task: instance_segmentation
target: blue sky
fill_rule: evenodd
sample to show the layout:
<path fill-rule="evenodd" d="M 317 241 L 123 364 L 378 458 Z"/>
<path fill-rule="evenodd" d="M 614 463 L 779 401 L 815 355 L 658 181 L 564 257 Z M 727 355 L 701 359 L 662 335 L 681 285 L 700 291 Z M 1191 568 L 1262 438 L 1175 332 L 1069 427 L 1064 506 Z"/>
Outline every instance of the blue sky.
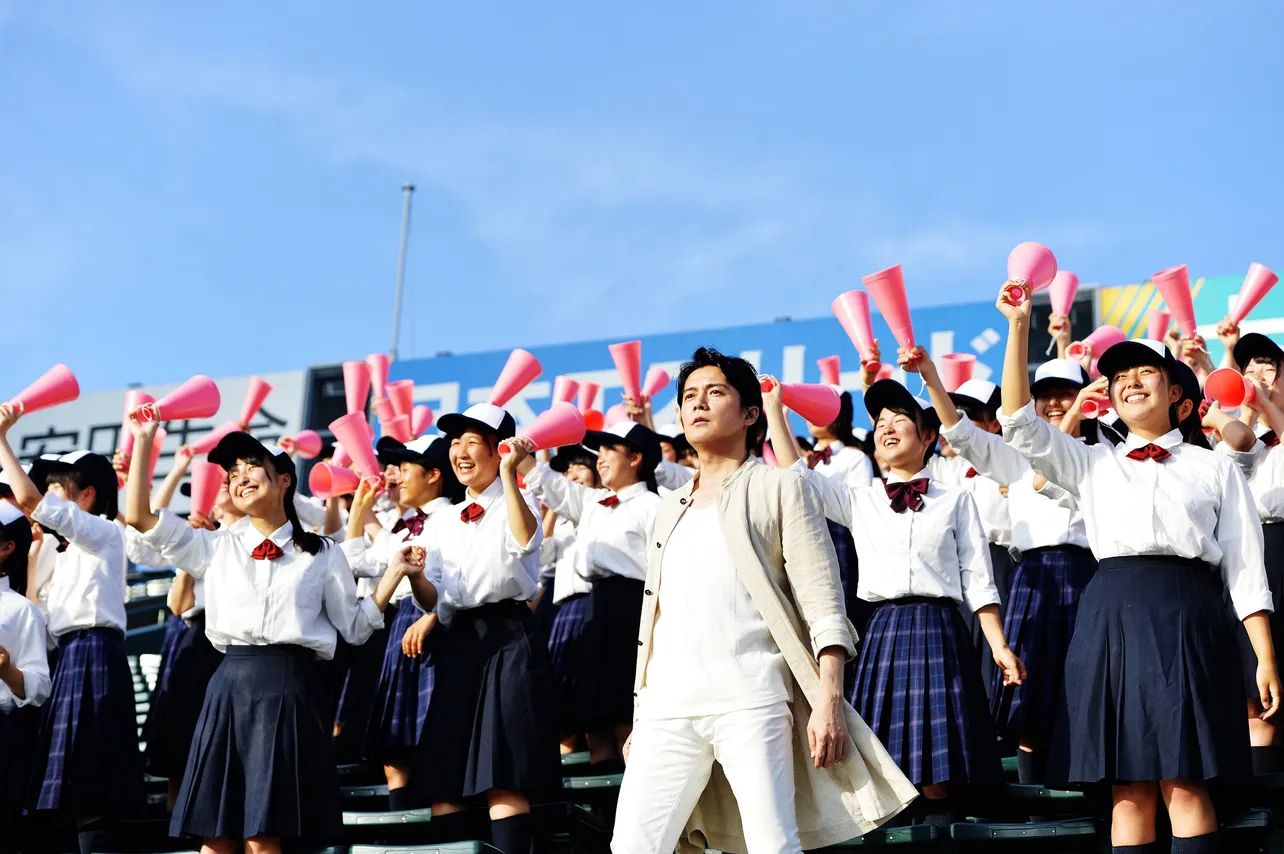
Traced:
<path fill-rule="evenodd" d="M 1042 240 L 1085 282 L 1127 283 L 1182 261 L 1197 275 L 1238 274 L 1253 260 L 1283 267 L 1284 5 L 1266 2 L 851 2 L 465 3 L 382 2 L 52 3 L 0 0 L 0 290 L 6 301 L 5 387 L 17 387 L 57 360 L 72 365 L 86 389 L 285 369 L 361 356 L 388 346 L 402 180 L 417 184 L 402 356 L 417 356 L 825 315 L 833 295 L 888 264 L 903 263 L 912 306 L 992 298 L 1003 276 L 1007 251 L 1020 240 Z"/>

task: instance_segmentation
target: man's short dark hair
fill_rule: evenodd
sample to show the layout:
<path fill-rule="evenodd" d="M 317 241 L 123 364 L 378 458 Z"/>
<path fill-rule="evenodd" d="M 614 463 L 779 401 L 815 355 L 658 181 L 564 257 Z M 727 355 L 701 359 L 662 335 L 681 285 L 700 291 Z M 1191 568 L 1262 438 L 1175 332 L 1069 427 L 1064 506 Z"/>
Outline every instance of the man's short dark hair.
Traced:
<path fill-rule="evenodd" d="M 694 371 L 706 367 L 716 367 L 723 373 L 729 385 L 737 391 L 744 409 L 756 408 L 758 412 L 757 419 L 746 433 L 746 450 L 752 454 L 756 446 L 766 434 L 765 415 L 763 409 L 762 393 L 757 371 L 753 364 L 743 358 L 727 356 L 715 349 L 702 347 L 694 352 L 690 361 L 684 362 L 680 369 L 677 386 L 679 407 L 683 399 L 687 380 Z"/>

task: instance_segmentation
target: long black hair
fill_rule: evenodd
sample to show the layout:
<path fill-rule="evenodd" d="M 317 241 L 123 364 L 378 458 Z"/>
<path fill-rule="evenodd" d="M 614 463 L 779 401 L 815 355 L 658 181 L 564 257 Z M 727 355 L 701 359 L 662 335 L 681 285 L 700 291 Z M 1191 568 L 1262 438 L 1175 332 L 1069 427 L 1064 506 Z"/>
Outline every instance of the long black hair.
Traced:
<path fill-rule="evenodd" d="M 858 441 L 854 434 L 853 428 L 854 408 L 852 397 L 849 392 L 843 391 L 840 396 L 840 408 L 837 417 L 827 428 L 830 433 L 846 447 L 854 447 L 858 445 Z"/>
<path fill-rule="evenodd" d="M 272 454 L 264 453 L 240 457 L 239 461 L 260 466 L 279 475 L 284 474 L 289 476 L 290 481 L 283 497 L 283 507 L 286 518 L 292 525 L 292 542 L 295 548 L 314 556 L 332 544 L 332 539 L 308 531 L 301 525 L 295 505 L 295 498 L 298 479 L 291 462 L 288 467 L 282 468 L 285 464 Z"/>
<path fill-rule="evenodd" d="M 13 550 L 0 564 L 0 577 L 9 577 L 12 590 L 22 595 L 26 594 L 27 571 L 29 555 L 32 542 L 31 522 L 26 516 L 19 516 L 7 525 L 0 526 L 0 540 L 12 542 L 14 546 Z"/>

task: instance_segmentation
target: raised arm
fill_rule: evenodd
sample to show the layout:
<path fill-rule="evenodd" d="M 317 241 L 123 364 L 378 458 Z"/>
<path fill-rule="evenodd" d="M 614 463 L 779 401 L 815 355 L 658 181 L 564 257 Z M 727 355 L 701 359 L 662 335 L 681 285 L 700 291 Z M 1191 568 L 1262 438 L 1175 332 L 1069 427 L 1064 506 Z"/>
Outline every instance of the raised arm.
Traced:
<path fill-rule="evenodd" d="M 499 475 L 502 481 L 510 531 L 517 544 L 526 553 L 537 550 L 542 533 L 537 516 L 528 505 L 516 480 L 518 464 L 529 456 L 529 450 L 523 443 L 523 439 L 510 439 L 501 444 L 509 445 L 510 451 L 501 461 Z"/>
<path fill-rule="evenodd" d="M 772 389 L 763 393 L 763 402 L 768 424 L 768 436 L 780 467 L 788 469 L 804 457 L 789 424 L 787 415 L 781 399 L 781 384 L 772 376 Z"/>
<path fill-rule="evenodd" d="M 0 404 L 0 466 L 6 476 L 13 495 L 13 502 L 26 513 L 31 513 L 41 501 L 41 493 L 24 470 L 7 439 L 8 432 L 21 416 L 19 412 L 8 403 Z"/>
<path fill-rule="evenodd" d="M 1257 442 L 1257 438 L 1252 429 L 1246 424 L 1222 411 L 1218 402 L 1212 401 L 1202 421 L 1204 428 L 1212 428 L 1220 432 L 1222 440 L 1231 451 L 1242 453 L 1249 452 Z"/>
<path fill-rule="evenodd" d="M 1030 401 L 1029 365 L 1028 350 L 1032 300 L 1027 299 L 1019 306 L 1009 305 L 1002 289 L 996 304 L 1000 312 L 1008 319 L 1009 331 L 1006 349 L 1001 391 L 1003 413 L 1010 416 L 1014 415 Z"/>
<path fill-rule="evenodd" d="M 169 507 L 172 500 L 188 470 L 192 459 L 191 449 L 181 446 L 175 454 L 174 461 L 170 471 L 151 497 L 151 508 L 157 510 Z"/>
<path fill-rule="evenodd" d="M 588 502 L 604 496 L 609 492 L 605 490 L 592 490 L 553 471 L 548 463 L 542 462 L 535 463 L 533 457 L 527 457 L 520 466 L 528 489 L 551 511 L 578 524 L 582 516 L 584 508 Z"/>
<path fill-rule="evenodd" d="M 850 528 L 853 521 L 853 511 L 852 506 L 853 490 L 840 481 L 808 468 L 805 462 L 800 459 L 792 465 L 791 470 L 803 475 L 820 500 L 820 508 L 827 519 Z"/>
<path fill-rule="evenodd" d="M 160 424 L 155 420 L 142 424 L 136 419 L 130 418 L 127 423 L 135 438 L 135 449 L 130 462 L 129 475 L 126 480 L 125 520 L 128 525 L 145 534 L 154 528 L 158 521 L 158 517 L 151 506 L 147 488 L 147 468 L 155 435 Z"/>

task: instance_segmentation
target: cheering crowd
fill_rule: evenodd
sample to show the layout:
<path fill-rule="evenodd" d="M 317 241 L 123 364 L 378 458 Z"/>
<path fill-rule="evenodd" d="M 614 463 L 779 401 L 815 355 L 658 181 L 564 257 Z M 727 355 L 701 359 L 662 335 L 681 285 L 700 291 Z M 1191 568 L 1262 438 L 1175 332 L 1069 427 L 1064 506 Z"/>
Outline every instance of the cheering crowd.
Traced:
<path fill-rule="evenodd" d="M 102 829 L 141 810 L 144 771 L 170 780 L 171 835 L 201 840 L 204 852 L 274 854 L 295 839 L 322 844 L 341 835 L 335 738 L 348 738 L 385 773 L 391 810 L 431 808 L 435 839 L 488 839 L 506 854 L 533 850 L 532 806 L 558 797 L 562 754 L 587 749 L 594 774 L 622 773 L 612 849 L 620 854 L 692 851 L 797 852 L 853 839 L 890 821 L 921 796 L 920 822 L 953 824 L 959 797 L 1003 784 L 1002 752 L 1016 751 L 1021 782 L 1110 791 L 1115 854 L 1154 854 L 1159 811 L 1167 811 L 1173 853 L 1220 852 L 1211 786 L 1284 770 L 1274 724 L 1280 700 L 1277 604 L 1284 582 L 1284 470 L 1276 450 L 1284 425 L 1283 349 L 1229 317 L 1217 327 L 1231 370 L 1216 370 L 1187 310 L 1153 339 L 1071 342 L 1067 316 L 1050 319 L 1059 357 L 1030 368 L 1031 298 L 1024 279 L 1006 282 L 995 305 L 1009 323 L 1002 382 L 967 378 L 914 343 L 908 316 L 879 301 L 898 342 L 903 382 L 888 377 L 868 326 L 854 330 L 870 431 L 854 429 L 854 398 L 833 385 L 787 385 L 713 349 L 699 348 L 677 375 L 678 430 L 657 430 L 635 366 L 623 366 L 626 410 L 609 424 L 586 423 L 567 395 L 523 432 L 503 406 L 521 386 L 436 421 L 436 436 L 394 425 L 385 372 L 373 388 L 383 436 L 364 431 L 366 389 L 354 391 L 327 447 L 265 446 L 241 428 L 223 433 L 202 462 L 187 448 L 154 492 L 149 471 L 168 402 L 132 407 L 116 459 L 82 451 L 21 464 L 6 436 L 33 400 L 0 403 L 0 839 L 33 813 L 52 811 L 77 828 L 84 854 Z M 162 665 L 139 749 L 124 635 L 126 562 L 176 568 Z M 295 456 L 317 456 L 310 497 L 301 493 Z M 167 509 L 180 486 L 193 494 L 187 519 Z M 790 411 L 810 421 L 808 436 L 795 436 Z"/>

